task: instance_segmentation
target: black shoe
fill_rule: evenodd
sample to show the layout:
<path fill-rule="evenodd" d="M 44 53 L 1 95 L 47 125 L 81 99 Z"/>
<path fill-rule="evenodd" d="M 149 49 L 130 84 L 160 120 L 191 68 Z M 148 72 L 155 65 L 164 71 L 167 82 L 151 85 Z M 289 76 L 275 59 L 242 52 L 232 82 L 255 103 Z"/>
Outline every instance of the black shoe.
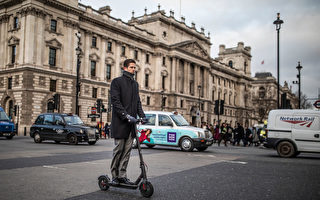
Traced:
<path fill-rule="evenodd" d="M 119 178 L 113 178 L 111 183 L 115 185 L 119 185 L 120 183 L 120 182 Z"/>
<path fill-rule="evenodd" d="M 122 183 L 128 185 L 133 185 L 135 184 L 128 179 L 129 178 L 123 177 L 125 178 L 120 178 L 118 179 L 120 183 Z"/>

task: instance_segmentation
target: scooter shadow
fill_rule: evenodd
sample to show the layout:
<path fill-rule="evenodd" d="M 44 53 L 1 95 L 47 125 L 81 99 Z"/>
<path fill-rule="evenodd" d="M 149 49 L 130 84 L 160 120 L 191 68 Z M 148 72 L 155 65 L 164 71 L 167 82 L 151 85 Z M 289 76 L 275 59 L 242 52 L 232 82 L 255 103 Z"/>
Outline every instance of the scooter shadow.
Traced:
<path fill-rule="evenodd" d="M 103 191 L 99 190 L 98 191 L 82 195 L 76 196 L 70 198 L 64 199 L 67 200 L 78 200 L 97 199 L 130 199 L 134 200 L 143 199 L 147 199 L 142 196 L 141 195 L 139 190 L 131 190 L 118 188 L 110 187 L 107 191 Z"/>

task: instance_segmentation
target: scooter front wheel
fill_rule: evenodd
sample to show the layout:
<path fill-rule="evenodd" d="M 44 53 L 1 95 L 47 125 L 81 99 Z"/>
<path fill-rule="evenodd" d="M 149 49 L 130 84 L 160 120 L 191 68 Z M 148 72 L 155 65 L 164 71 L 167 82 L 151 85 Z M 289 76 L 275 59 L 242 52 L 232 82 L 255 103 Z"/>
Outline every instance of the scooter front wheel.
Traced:
<path fill-rule="evenodd" d="M 108 190 L 109 188 L 109 183 L 110 179 L 106 176 L 103 175 L 99 177 L 98 180 L 98 184 L 100 189 L 104 191 Z"/>
<path fill-rule="evenodd" d="M 154 191 L 153 184 L 152 186 L 151 182 L 147 181 L 144 181 L 139 185 L 139 189 L 142 196 L 147 198 L 152 196 Z"/>

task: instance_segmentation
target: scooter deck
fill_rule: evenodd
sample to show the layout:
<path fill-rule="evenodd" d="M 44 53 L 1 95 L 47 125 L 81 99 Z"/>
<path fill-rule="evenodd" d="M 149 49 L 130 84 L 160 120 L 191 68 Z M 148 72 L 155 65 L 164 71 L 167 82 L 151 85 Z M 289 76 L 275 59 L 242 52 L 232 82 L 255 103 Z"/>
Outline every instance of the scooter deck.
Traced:
<path fill-rule="evenodd" d="M 137 189 L 138 187 L 138 185 L 133 185 L 121 183 L 119 184 L 115 184 L 111 182 L 109 182 L 108 185 L 114 187 L 124 188 L 131 189 Z"/>

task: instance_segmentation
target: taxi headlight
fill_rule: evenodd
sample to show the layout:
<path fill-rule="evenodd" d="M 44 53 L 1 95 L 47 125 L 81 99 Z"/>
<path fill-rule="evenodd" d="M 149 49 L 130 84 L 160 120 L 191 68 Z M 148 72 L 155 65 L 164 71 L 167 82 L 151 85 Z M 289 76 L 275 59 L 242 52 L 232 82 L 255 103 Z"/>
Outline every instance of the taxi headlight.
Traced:
<path fill-rule="evenodd" d="M 99 133 L 99 130 L 97 129 L 95 129 L 95 133 Z"/>
<path fill-rule="evenodd" d="M 83 129 L 80 129 L 80 134 L 83 134 L 84 133 Z"/>
<path fill-rule="evenodd" d="M 201 138 L 205 138 L 205 136 L 204 132 L 198 132 L 198 137 Z"/>

